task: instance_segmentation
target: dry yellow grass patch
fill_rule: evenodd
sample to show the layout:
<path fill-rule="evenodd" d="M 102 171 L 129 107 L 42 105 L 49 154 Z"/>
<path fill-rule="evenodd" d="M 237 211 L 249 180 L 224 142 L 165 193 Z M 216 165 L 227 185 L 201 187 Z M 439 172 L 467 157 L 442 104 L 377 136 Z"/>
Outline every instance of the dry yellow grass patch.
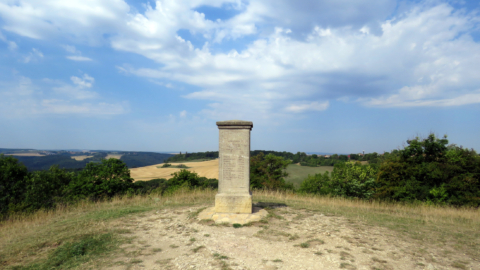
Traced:
<path fill-rule="evenodd" d="M 31 153 L 18 153 L 6 154 L 6 156 L 45 156 L 45 155 L 35 152 Z"/>
<path fill-rule="evenodd" d="M 158 178 L 163 178 L 168 179 L 172 178 L 173 173 L 182 170 L 178 168 L 160 168 L 164 163 L 159 164 L 137 168 L 130 169 L 131 177 L 136 181 L 145 181 Z M 183 164 L 190 168 L 188 170 L 196 173 L 200 176 L 210 178 L 214 178 L 218 179 L 218 160 L 219 159 L 201 162 L 191 162 L 171 163 L 172 165 L 176 165 Z"/>
<path fill-rule="evenodd" d="M 94 157 L 92 156 L 83 155 L 79 156 L 71 156 L 71 158 L 76 160 L 77 161 L 81 161 L 86 159 L 89 158 Z"/>
<path fill-rule="evenodd" d="M 108 154 L 105 159 L 113 158 L 118 159 L 119 159 L 123 156 L 120 154 Z"/>

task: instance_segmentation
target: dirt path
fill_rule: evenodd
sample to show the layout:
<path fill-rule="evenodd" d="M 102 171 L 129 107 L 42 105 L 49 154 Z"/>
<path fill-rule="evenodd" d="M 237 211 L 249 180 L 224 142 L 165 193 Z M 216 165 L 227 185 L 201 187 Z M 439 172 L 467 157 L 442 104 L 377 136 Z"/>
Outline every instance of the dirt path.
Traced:
<path fill-rule="evenodd" d="M 267 223 L 258 223 L 248 227 L 235 228 L 231 225 L 226 226 L 203 222 L 190 218 L 200 207 L 171 210 L 163 210 L 132 218 L 127 221 L 117 224 L 118 231 L 131 238 L 131 242 L 122 246 L 123 252 L 108 269 L 272 269 L 430 269 L 480 269 L 471 259 L 457 252 L 451 247 L 440 247 L 410 239 L 403 239 L 397 234 L 384 228 L 366 226 L 360 222 L 354 222 L 340 216 L 326 216 L 320 212 L 301 210 L 284 207 L 268 210 L 271 214 Z"/>

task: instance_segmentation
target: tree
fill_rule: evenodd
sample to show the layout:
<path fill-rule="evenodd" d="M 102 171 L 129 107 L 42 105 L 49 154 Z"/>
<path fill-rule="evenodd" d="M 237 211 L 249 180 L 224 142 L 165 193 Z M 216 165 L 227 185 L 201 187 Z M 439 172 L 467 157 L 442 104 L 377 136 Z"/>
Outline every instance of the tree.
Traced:
<path fill-rule="evenodd" d="M 293 185 L 286 183 L 284 177 L 288 176 L 288 173 L 286 171 L 286 167 L 290 164 L 290 160 L 286 160 L 282 157 L 276 156 L 272 154 L 264 155 L 262 151 L 257 156 L 251 157 L 250 164 L 250 185 L 252 189 L 260 189 L 264 188 L 274 190 L 278 190 L 293 189 Z"/>
<path fill-rule="evenodd" d="M 446 136 L 440 139 L 431 133 L 426 139 L 417 138 L 407 141 L 408 146 L 394 154 L 390 154 L 381 165 L 377 180 L 379 186 L 376 196 L 380 198 L 387 198 L 402 201 L 429 201 L 435 203 L 446 203 L 456 205 L 463 205 L 480 206 L 480 157 L 472 150 L 464 149 L 460 147 L 447 147 L 448 141 Z"/>
<path fill-rule="evenodd" d="M 173 191 L 183 186 L 190 188 L 193 187 L 198 186 L 199 182 L 199 178 L 200 178 L 197 173 L 193 172 L 191 172 L 185 169 L 181 169 L 181 170 L 172 174 L 172 178 L 168 180 L 167 185 L 167 191 Z"/>
<path fill-rule="evenodd" d="M 29 175 L 27 168 L 16 159 L 12 157 L 6 157 L 2 154 L 0 157 L 0 215 L 4 215 L 10 210 L 14 209 L 16 205 L 20 204 L 24 197 L 26 177 Z"/>
<path fill-rule="evenodd" d="M 302 184 L 299 190 L 300 192 L 313 193 L 323 195 L 327 195 L 367 199 L 371 198 L 375 191 L 376 184 L 375 179 L 378 170 L 375 166 L 363 165 L 359 162 L 354 164 L 350 163 L 338 162 L 335 166 L 333 171 L 330 175 L 327 171 L 323 174 L 309 175 Z"/>
<path fill-rule="evenodd" d="M 105 197 L 111 197 L 118 194 L 122 194 L 128 191 L 133 191 L 134 186 L 133 184 L 133 180 L 130 176 L 130 171 L 124 162 L 118 159 L 111 158 L 107 160 L 103 159 L 101 163 L 88 163 L 83 171 L 81 171 L 74 181 L 70 182 L 67 188 L 67 194 L 71 199 L 86 198 L 97 199 Z"/>
<path fill-rule="evenodd" d="M 31 212 L 42 208 L 47 209 L 55 207 L 57 203 L 63 200 L 64 189 L 74 178 L 74 173 L 63 170 L 58 168 L 58 165 L 54 165 L 47 171 L 36 171 L 29 175 L 26 180 L 26 187 L 25 196 L 22 205 L 22 211 Z"/>

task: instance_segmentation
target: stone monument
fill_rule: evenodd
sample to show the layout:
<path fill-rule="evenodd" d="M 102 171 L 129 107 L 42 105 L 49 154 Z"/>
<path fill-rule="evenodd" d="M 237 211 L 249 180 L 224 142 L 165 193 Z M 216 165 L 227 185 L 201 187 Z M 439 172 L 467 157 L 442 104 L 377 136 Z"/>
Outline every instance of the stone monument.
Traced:
<path fill-rule="evenodd" d="M 219 129 L 219 182 L 218 193 L 215 198 L 215 213 L 243 213 L 248 214 L 252 213 L 252 196 L 250 190 L 250 132 L 253 126 L 252 122 L 248 121 L 234 120 L 228 121 L 220 121 L 216 123 Z"/>
<path fill-rule="evenodd" d="M 198 220 L 212 220 L 217 223 L 234 223 L 244 224 L 259 221 L 268 215 L 267 211 L 258 207 L 252 207 L 252 195 L 250 191 L 250 132 L 253 126 L 252 122 L 248 121 L 234 120 L 228 121 L 220 121 L 216 123 L 219 129 L 219 183 L 218 192 L 215 198 L 215 206 L 204 210 L 197 216 Z"/>

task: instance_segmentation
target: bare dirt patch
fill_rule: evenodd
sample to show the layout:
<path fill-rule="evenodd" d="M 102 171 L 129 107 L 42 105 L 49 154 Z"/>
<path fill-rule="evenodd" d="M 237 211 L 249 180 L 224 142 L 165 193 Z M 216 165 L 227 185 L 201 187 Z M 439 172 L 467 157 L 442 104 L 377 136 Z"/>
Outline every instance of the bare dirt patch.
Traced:
<path fill-rule="evenodd" d="M 159 164 L 137 168 L 130 169 L 131 177 L 136 181 L 144 181 L 153 179 L 158 178 L 163 178 L 168 179 L 172 178 L 172 173 L 182 170 L 179 168 L 161 168 L 164 163 Z M 176 165 L 183 164 L 190 168 L 188 170 L 199 174 L 199 176 L 210 178 L 214 178 L 218 179 L 218 160 L 219 159 L 201 162 L 191 162 L 171 163 L 172 165 Z"/>
<path fill-rule="evenodd" d="M 320 211 L 315 211 L 282 207 L 267 210 L 271 213 L 266 221 L 235 228 L 230 224 L 216 225 L 212 222 L 196 220 L 195 213 L 208 205 L 160 210 L 120 221 L 114 225 L 119 232 L 123 232 L 129 241 L 121 246 L 121 251 L 117 257 L 112 259 L 107 269 L 472 269 L 480 269 L 480 265 L 461 252 L 456 251 L 454 246 L 439 246 L 432 243 L 404 237 L 395 232 L 383 227 L 369 226 L 360 221 L 354 221 L 344 217 L 325 214 Z"/>

